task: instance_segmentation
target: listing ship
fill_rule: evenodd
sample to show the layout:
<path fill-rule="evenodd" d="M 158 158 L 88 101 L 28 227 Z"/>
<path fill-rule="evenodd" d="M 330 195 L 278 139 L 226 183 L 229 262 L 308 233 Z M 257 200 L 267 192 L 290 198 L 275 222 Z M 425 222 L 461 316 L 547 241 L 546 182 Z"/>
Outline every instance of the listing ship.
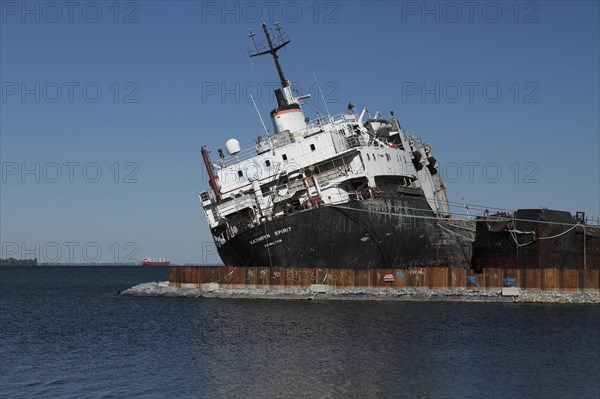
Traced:
<path fill-rule="evenodd" d="M 140 262 L 141 267 L 142 266 L 170 266 L 170 261 L 167 260 L 163 258 L 156 259 L 150 258 L 143 258 Z"/>
<path fill-rule="evenodd" d="M 250 31 L 254 46 L 249 50 L 250 56 L 272 55 L 281 85 L 274 91 L 278 106 L 269 113 L 275 131 L 255 140 L 256 146 L 242 151 L 238 140 L 232 138 L 226 142 L 227 157 L 219 148 L 219 160 L 213 163 L 205 146 L 201 150 L 211 189 L 201 193 L 200 199 L 220 257 L 226 266 L 263 266 L 348 268 L 469 267 L 474 233 L 474 222 L 451 218 L 448 200 L 437 162 L 428 143 L 405 132 L 393 113 L 386 120 L 378 111 L 372 118 L 366 107 L 359 113 L 351 102 L 346 112 L 333 116 L 329 115 L 310 120 L 304 116 L 302 104 L 310 95 L 296 95 L 284 76 L 277 52 L 291 41 L 276 23 L 274 35 L 263 21 L 262 28 L 267 42 L 256 44 L 254 32 Z"/>
<path fill-rule="evenodd" d="M 498 213 L 476 219 L 476 239 L 473 246 L 472 264 L 475 271 L 480 271 L 484 268 L 564 268 L 584 270 L 589 269 L 600 269 L 600 221 L 586 220 L 584 212 L 577 212 L 575 216 L 565 211 L 544 209 L 520 209 L 511 214 L 507 213 Z"/>

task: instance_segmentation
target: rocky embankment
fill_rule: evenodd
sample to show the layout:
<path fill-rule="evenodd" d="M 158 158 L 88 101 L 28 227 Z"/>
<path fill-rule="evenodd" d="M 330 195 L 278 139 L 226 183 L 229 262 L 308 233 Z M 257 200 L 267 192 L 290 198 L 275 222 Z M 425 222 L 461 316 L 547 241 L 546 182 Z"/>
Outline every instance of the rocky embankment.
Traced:
<path fill-rule="evenodd" d="M 479 291 L 462 289 L 380 288 L 326 288 L 325 292 L 316 292 L 309 287 L 273 289 L 247 288 L 242 289 L 230 288 L 220 288 L 208 290 L 197 288 L 170 286 L 168 282 L 151 282 L 137 285 L 119 293 L 128 296 L 171 297 L 202 298 L 224 298 L 237 299 L 241 298 L 258 299 L 329 300 L 374 300 L 381 301 L 385 300 L 400 301 L 443 301 L 466 302 L 507 302 L 530 303 L 600 303 L 600 292 L 579 293 L 575 292 L 536 291 L 520 291 L 517 296 L 503 296 L 500 290 Z"/>

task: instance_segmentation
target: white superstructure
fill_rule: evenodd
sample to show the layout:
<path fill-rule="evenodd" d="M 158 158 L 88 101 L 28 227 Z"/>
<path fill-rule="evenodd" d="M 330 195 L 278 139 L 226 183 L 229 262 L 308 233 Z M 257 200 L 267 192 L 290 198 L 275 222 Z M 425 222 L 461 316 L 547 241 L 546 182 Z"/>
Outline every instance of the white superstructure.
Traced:
<path fill-rule="evenodd" d="M 444 187 L 430 146 L 416 137 L 406 134 L 392 114 L 390 122 L 377 113 L 374 118 L 367 119 L 368 112 L 366 108 L 358 115 L 349 103 L 348 112 L 334 116 L 324 116 L 308 122 L 302 110 L 301 100 L 307 96 L 297 98 L 292 94 L 290 82 L 284 79 L 275 52 L 290 41 L 281 33 L 273 43 L 263 22 L 270 49 L 253 55 L 273 54 L 283 87 L 275 91 L 279 106 L 270 113 L 275 133 L 269 136 L 259 137 L 254 147 L 241 150 L 237 140 L 231 139 L 226 142 L 227 157 L 219 150 L 220 159 L 216 162 L 211 161 L 204 147 L 202 153 L 211 183 L 211 190 L 201 193 L 200 197 L 207 219 L 217 243 L 226 241 L 241 232 L 269 220 L 280 218 L 303 209 L 381 197 L 382 189 L 414 194 L 423 193 L 433 211 L 439 216 L 448 216 L 449 209 Z"/>

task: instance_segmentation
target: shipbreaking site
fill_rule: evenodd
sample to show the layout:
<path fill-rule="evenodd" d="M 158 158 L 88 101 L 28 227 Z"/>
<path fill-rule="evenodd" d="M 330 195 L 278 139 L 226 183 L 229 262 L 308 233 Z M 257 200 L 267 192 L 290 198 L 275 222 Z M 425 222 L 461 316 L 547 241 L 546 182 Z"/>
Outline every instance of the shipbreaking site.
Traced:
<path fill-rule="evenodd" d="M 479 208 L 481 216 L 473 217 L 452 212 L 437 160 L 429 142 L 404 130 L 392 111 L 388 118 L 378 111 L 372 115 L 366 106 L 360 111 L 352 102 L 341 114 L 320 116 L 312 120 L 305 116 L 302 106 L 310 95 L 295 92 L 280 66 L 278 51 L 291 42 L 277 23 L 272 29 L 262 22 L 264 41 L 258 41 L 250 29 L 252 44 L 248 50 L 250 57 L 271 56 L 281 85 L 274 92 L 277 103 L 270 113 L 271 128 L 267 127 L 256 104 L 255 108 L 264 131 L 252 147 L 242 150 L 238 139 L 232 138 L 225 143 L 226 153 L 218 148 L 218 160 L 211 159 L 211 152 L 204 146 L 201 153 L 210 188 L 198 195 L 223 267 L 172 267 L 168 282 L 142 284 L 122 292 L 127 295 L 176 296 L 215 298 L 259 298 L 496 301 L 519 302 L 600 302 L 600 220 L 587 217 L 585 213 L 546 209 L 520 209 L 508 212 L 498 208 Z"/>

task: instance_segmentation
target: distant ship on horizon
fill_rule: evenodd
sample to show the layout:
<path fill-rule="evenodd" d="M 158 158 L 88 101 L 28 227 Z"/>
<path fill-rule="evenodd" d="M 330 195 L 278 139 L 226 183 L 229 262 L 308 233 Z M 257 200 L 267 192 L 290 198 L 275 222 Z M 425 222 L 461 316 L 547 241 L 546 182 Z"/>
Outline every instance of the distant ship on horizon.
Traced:
<path fill-rule="evenodd" d="M 141 267 L 142 266 L 170 266 L 170 261 L 169 261 L 164 258 L 152 259 L 154 258 L 143 258 L 140 262 Z"/>

